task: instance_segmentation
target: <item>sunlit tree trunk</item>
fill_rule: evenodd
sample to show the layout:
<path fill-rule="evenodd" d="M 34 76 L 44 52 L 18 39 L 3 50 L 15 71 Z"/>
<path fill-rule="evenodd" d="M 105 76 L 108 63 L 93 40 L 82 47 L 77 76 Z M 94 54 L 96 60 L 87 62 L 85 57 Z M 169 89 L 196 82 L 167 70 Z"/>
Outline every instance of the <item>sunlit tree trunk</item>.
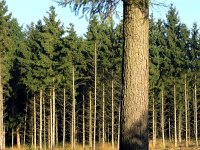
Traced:
<path fill-rule="evenodd" d="M 105 89 L 104 84 L 103 82 L 103 87 L 102 92 L 103 90 L 102 98 L 102 102 L 103 100 L 102 105 L 103 105 L 102 112 L 103 110 L 102 115 L 103 115 L 102 118 L 102 138 L 103 148 L 105 144 L 105 91 L 104 87 Z"/>
<path fill-rule="evenodd" d="M 17 137 L 17 147 L 19 150 L 21 146 L 20 137 L 20 127 L 17 127 L 16 131 Z"/>
<path fill-rule="evenodd" d="M 55 86 L 54 84 L 52 91 L 52 145 L 51 149 L 54 150 L 55 148 L 55 135 L 56 123 L 55 119 L 56 121 L 55 107 Z"/>
<path fill-rule="evenodd" d="M 63 92 L 63 150 L 65 147 L 65 141 L 66 137 L 65 139 L 66 131 L 66 91 L 64 87 Z"/>
<path fill-rule="evenodd" d="M 176 116 L 177 111 L 175 110 L 177 110 L 176 101 L 176 84 L 174 79 L 174 140 L 175 144 L 174 142 L 176 148 L 177 146 L 177 114 Z"/>
<path fill-rule="evenodd" d="M 71 139 L 72 149 L 76 149 L 75 148 L 76 139 L 75 141 L 76 137 L 75 138 L 76 131 L 76 113 L 75 112 L 76 108 L 74 107 L 76 107 L 75 103 L 76 105 L 75 94 L 75 70 L 74 66 L 72 66 L 73 78 L 72 76 L 73 80 L 72 78 L 73 82 L 72 80 L 73 87 L 71 88 L 73 88 L 72 95 L 72 130 Z"/>
<path fill-rule="evenodd" d="M 45 102 L 44 95 L 43 97 L 43 117 L 44 131 L 44 149 L 46 149 L 46 113 Z"/>
<path fill-rule="evenodd" d="M 36 131 L 36 98 L 34 94 L 34 105 L 33 103 L 34 107 L 34 147 L 36 150 L 36 146 L 37 142 L 36 144 L 37 139 L 36 134 L 37 136 Z"/>
<path fill-rule="evenodd" d="M 85 149 L 85 99 L 83 94 L 83 130 L 82 128 L 83 132 L 83 136 L 82 134 L 83 138 L 83 149 Z"/>
<path fill-rule="evenodd" d="M 3 91 L 2 76 L 2 68 L 1 67 L 2 59 L 0 54 L 0 149 L 3 149 L 3 128 L 4 122 L 3 117 L 4 119 L 3 110 L 4 112 L 3 103 L 4 103 L 3 96 Z"/>
<path fill-rule="evenodd" d="M 89 144 L 91 150 L 92 148 L 92 104 L 91 95 L 91 91 L 89 91 Z"/>
<path fill-rule="evenodd" d="M 94 58 L 95 68 L 95 72 L 94 79 L 95 77 L 94 81 L 95 79 L 94 83 L 95 81 L 94 86 L 94 124 L 93 128 L 94 126 L 93 137 L 93 149 L 95 150 L 96 148 L 96 109 L 97 105 L 96 102 L 97 104 L 96 95 L 97 97 L 96 93 L 97 89 L 96 91 L 96 86 L 97 82 L 96 84 L 97 80 L 97 51 L 96 42 L 95 44 L 95 50 L 94 48 L 95 54 Z"/>
<path fill-rule="evenodd" d="M 185 73 L 185 133 L 186 141 L 185 139 L 186 145 L 187 148 L 188 146 L 188 110 L 187 107 L 188 109 L 187 95 L 187 91 L 186 78 L 187 78 Z"/>
<path fill-rule="evenodd" d="M 148 36 L 149 28 L 149 20 L 148 22 L 149 9 L 148 11 L 149 5 L 147 0 L 139 0 L 135 1 L 131 0 L 124 1 L 124 49 L 123 53 L 124 57 L 123 62 L 123 82 L 122 86 L 123 92 L 123 103 L 122 108 L 123 112 L 122 125 L 122 133 L 120 145 L 120 149 L 125 150 L 135 150 L 133 149 L 142 150 L 147 150 L 148 148 L 148 87 L 149 73 L 148 69 L 149 67 L 148 63 L 149 47 L 149 40 Z"/>
<path fill-rule="evenodd" d="M 195 137 L 196 145 L 198 148 L 198 114 L 197 110 L 198 112 L 197 101 L 197 95 L 196 80 L 196 76 L 195 74 L 195 78 L 194 93 L 194 121 L 195 127 L 194 125 L 195 129 L 194 128 L 195 132 Z"/>
<path fill-rule="evenodd" d="M 112 86 L 112 93 L 111 91 L 112 95 L 111 93 L 112 97 L 111 95 L 112 99 L 111 97 L 112 101 L 112 149 L 114 149 L 114 79 L 113 79 L 112 80 L 112 84 L 111 82 Z M 113 78 L 113 71 L 112 72 L 112 78 Z"/>
<path fill-rule="evenodd" d="M 182 141 L 182 112 L 180 109 L 178 117 L 179 122 L 178 120 L 179 124 L 178 122 L 178 128 L 179 132 L 178 133 L 179 141 L 180 145 Z"/>
<path fill-rule="evenodd" d="M 165 126 L 164 115 L 164 89 L 162 89 L 161 92 L 161 121 L 162 135 L 162 140 L 163 146 L 165 149 L 165 128 L 164 124 Z"/>
<path fill-rule="evenodd" d="M 42 114 L 43 116 L 42 110 L 42 106 L 43 102 L 42 104 L 43 97 L 42 99 L 43 92 L 44 91 L 40 90 L 40 123 L 39 136 L 39 148 L 42 149 L 42 123 L 43 125 L 42 118 Z"/>

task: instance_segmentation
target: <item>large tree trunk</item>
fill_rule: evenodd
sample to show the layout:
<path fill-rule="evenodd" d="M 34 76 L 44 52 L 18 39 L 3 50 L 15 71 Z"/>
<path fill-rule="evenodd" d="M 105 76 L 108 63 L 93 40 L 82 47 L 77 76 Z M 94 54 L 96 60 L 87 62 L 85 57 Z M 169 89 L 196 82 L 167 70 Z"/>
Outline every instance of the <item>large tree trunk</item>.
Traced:
<path fill-rule="evenodd" d="M 176 100 L 176 84 L 174 79 L 174 140 L 175 144 L 174 142 L 176 148 L 177 146 L 177 118 L 176 111 L 177 113 L 176 109 L 177 111 Z"/>
<path fill-rule="evenodd" d="M 133 149 L 137 150 L 139 149 L 144 150 L 148 149 L 148 91 L 149 69 L 148 57 L 149 53 L 149 44 L 148 34 L 149 30 L 148 11 L 148 4 L 147 0 L 125 0 L 124 3 L 124 49 L 123 53 L 124 57 L 123 64 L 123 82 L 122 86 L 123 90 L 123 102 L 122 111 L 123 111 L 121 144 L 120 149 L 125 150 L 133 150 Z"/>
<path fill-rule="evenodd" d="M 113 79 L 112 80 L 112 84 L 111 82 L 112 86 L 112 95 L 111 93 L 112 97 L 111 95 L 112 99 L 111 97 L 112 101 L 112 149 L 114 149 L 114 79 Z M 113 72 L 112 73 L 112 78 L 113 78 Z"/>
<path fill-rule="evenodd" d="M 198 111 L 197 104 L 197 97 L 196 82 L 196 76 L 195 74 L 195 78 L 194 93 L 194 118 L 195 130 L 194 128 L 195 132 L 195 138 L 197 148 L 198 146 L 198 121 L 197 118 L 198 120 L 198 116 L 197 109 Z"/>
<path fill-rule="evenodd" d="M 42 105 L 43 103 L 42 102 L 43 98 L 42 97 L 43 93 L 41 89 L 40 91 L 40 123 L 39 136 L 39 148 L 42 149 L 42 126 L 43 122 L 42 121 L 42 114 L 43 116 L 42 109 Z"/>
<path fill-rule="evenodd" d="M 3 117 L 4 119 L 3 111 L 4 107 L 3 109 L 3 102 L 4 104 L 3 99 L 3 91 L 2 76 L 2 72 L 1 65 L 2 61 L 1 60 L 1 55 L 0 57 L 0 149 L 3 149 L 3 130 L 4 122 Z"/>
<path fill-rule="evenodd" d="M 16 131 L 17 137 L 17 147 L 19 150 L 21 146 L 20 139 L 20 127 L 17 127 Z"/>
<path fill-rule="evenodd" d="M 185 133 L 186 141 L 185 139 L 186 145 L 187 148 L 188 146 L 188 115 L 187 112 L 188 114 L 188 110 L 187 107 L 188 109 L 187 95 L 187 91 L 186 78 L 186 73 L 185 76 Z"/>
<path fill-rule="evenodd" d="M 96 89 L 97 83 L 96 84 L 97 78 L 97 51 L 96 42 L 95 45 L 95 50 L 94 48 L 95 54 L 94 58 L 95 68 L 95 77 L 94 81 L 95 79 L 94 83 L 95 81 L 94 86 L 95 86 L 94 89 L 94 129 L 93 133 L 94 131 L 93 138 L 93 149 L 95 150 L 96 149 L 95 144 L 96 146 L 96 106 L 97 108 L 96 99 L 96 95 L 97 97 L 96 93 Z"/>
<path fill-rule="evenodd" d="M 66 130 L 66 92 L 64 87 L 63 92 L 63 150 L 65 147 L 65 142 L 66 138 L 65 140 Z"/>

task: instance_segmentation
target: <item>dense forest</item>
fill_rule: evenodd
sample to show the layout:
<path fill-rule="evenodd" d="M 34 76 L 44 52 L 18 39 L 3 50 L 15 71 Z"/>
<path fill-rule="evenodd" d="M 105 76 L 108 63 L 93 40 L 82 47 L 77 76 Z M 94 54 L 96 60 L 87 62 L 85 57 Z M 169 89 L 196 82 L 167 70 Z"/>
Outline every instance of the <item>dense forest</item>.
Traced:
<path fill-rule="evenodd" d="M 52 148 L 59 146 L 65 148 L 67 145 L 73 149 L 80 145 L 84 148 L 88 146 L 92 147 L 96 144 L 101 143 L 102 145 L 110 143 L 113 149 L 119 148 L 120 132 L 120 111 L 122 69 L 123 29 L 123 23 L 115 24 L 112 18 L 106 19 L 99 17 L 94 17 L 90 19 L 87 31 L 83 36 L 78 36 L 72 23 L 65 27 L 56 17 L 56 11 L 54 7 L 50 7 L 45 17 L 37 22 L 33 22 L 25 28 L 19 25 L 17 19 L 12 17 L 8 12 L 5 1 L 0 1 L 0 94 L 0 114 L 0 141 L 6 146 L 12 147 L 17 145 L 18 148 L 27 145 L 34 148 Z M 150 19 L 149 40 L 149 60 L 150 66 L 149 71 L 150 75 L 149 84 L 149 137 L 155 148 L 161 138 L 162 143 L 162 147 L 167 147 L 167 143 L 173 143 L 175 147 L 182 145 L 188 147 L 192 145 L 198 146 L 199 127 L 200 111 L 199 113 L 200 83 L 200 37 L 198 24 L 195 22 L 190 30 L 180 19 L 178 13 L 175 7 L 171 5 L 166 15 L 166 20 L 156 19 L 151 14 Z"/>

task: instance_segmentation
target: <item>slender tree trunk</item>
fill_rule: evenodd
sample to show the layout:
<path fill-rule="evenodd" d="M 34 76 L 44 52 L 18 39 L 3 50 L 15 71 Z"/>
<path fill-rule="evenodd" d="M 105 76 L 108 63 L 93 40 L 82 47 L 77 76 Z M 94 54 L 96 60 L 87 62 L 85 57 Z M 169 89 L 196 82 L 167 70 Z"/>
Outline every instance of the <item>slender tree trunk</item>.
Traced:
<path fill-rule="evenodd" d="M 187 78 L 185 73 L 185 130 L 186 128 L 185 133 L 186 141 L 185 139 L 186 143 L 186 147 L 188 147 L 188 115 L 187 112 L 188 114 L 188 110 L 187 107 L 188 109 L 187 95 L 187 91 L 186 78 Z"/>
<path fill-rule="evenodd" d="M 146 0 L 139 0 L 135 1 L 131 0 L 125 0 L 124 3 L 124 49 L 123 53 L 124 57 L 123 64 L 123 82 L 122 86 L 123 92 L 123 103 L 122 108 L 123 112 L 122 127 L 122 136 L 120 145 L 120 149 L 127 150 L 139 149 L 144 150 L 148 150 L 148 91 L 149 69 L 148 71 L 149 66 L 148 59 L 149 51 L 148 53 L 149 47 L 149 40 L 148 36 L 149 28 L 148 14 L 149 16 L 148 3 Z"/>
<path fill-rule="evenodd" d="M 179 129 L 178 128 L 179 132 L 178 131 L 179 136 L 178 134 L 179 140 L 180 145 L 182 141 L 182 111 L 179 111 L 178 121 L 179 119 L 178 123 L 179 121 L 179 125 L 178 127 Z"/>
<path fill-rule="evenodd" d="M 45 102 L 44 95 L 43 97 L 43 117 L 44 131 L 44 149 L 46 149 L 46 113 Z"/>
<path fill-rule="evenodd" d="M 92 104 L 91 95 L 91 91 L 89 91 L 89 111 L 90 109 L 89 113 L 90 117 L 89 115 L 89 144 L 91 150 L 92 148 Z"/>
<path fill-rule="evenodd" d="M 56 131 L 55 129 L 56 133 L 56 144 L 55 144 L 57 147 L 58 143 L 58 118 L 56 113 L 56 123 L 55 121 Z"/>
<path fill-rule="evenodd" d="M 76 139 L 75 141 L 76 137 L 75 136 L 76 132 L 76 128 L 75 130 L 76 126 L 75 128 L 76 124 L 76 114 L 75 110 L 76 110 L 75 106 L 76 102 L 75 97 L 75 70 L 74 65 L 72 69 L 73 69 L 73 90 L 72 94 L 73 92 L 72 96 L 73 94 L 72 110 L 72 140 L 71 138 L 72 142 L 71 140 L 72 144 L 72 149 L 75 149 L 75 145 Z"/>
<path fill-rule="evenodd" d="M 93 149 L 95 150 L 96 148 L 95 144 L 96 146 L 96 105 L 97 107 L 96 100 L 97 102 L 96 98 L 97 94 L 96 96 L 96 86 L 97 82 L 96 84 L 97 80 L 96 82 L 97 78 L 96 80 L 97 76 L 97 51 L 96 42 L 95 44 L 95 57 L 94 61 L 95 65 L 95 80 L 94 78 L 95 82 L 94 85 L 95 83 L 94 87 L 95 85 L 94 90 L 94 129 L 93 133 L 94 131 L 93 137 L 94 135 L 93 140 Z"/>
<path fill-rule="evenodd" d="M 103 104 L 102 102 L 103 106 L 103 109 L 102 116 L 103 114 L 102 119 L 103 119 L 102 122 L 102 138 L 103 148 L 105 144 L 105 91 L 104 87 L 105 89 L 104 84 L 103 82 L 103 96 L 102 94 Z"/>
<path fill-rule="evenodd" d="M 14 146 L 14 129 L 12 127 L 12 150 Z"/>
<path fill-rule="evenodd" d="M 83 149 L 85 149 L 85 99 L 83 94 L 83 136 L 82 134 L 83 138 Z"/>
<path fill-rule="evenodd" d="M 43 97 L 42 99 L 43 92 L 44 91 L 40 90 L 40 124 L 39 137 L 39 144 L 40 142 L 39 148 L 42 149 L 42 123 L 43 125 L 42 118 L 42 114 L 43 116 L 42 110 L 42 106 L 43 102 L 42 104 Z"/>
<path fill-rule="evenodd" d="M 1 67 L 2 59 L 0 54 L 0 149 L 3 149 L 3 133 L 4 119 L 3 120 L 4 116 L 3 114 L 4 110 L 3 105 L 4 104 L 3 95 L 3 91 L 2 76 L 2 71 Z"/>
<path fill-rule="evenodd" d="M 163 146 L 165 149 L 165 128 L 164 124 L 165 126 L 164 115 L 164 89 L 162 89 L 161 94 L 161 121 L 162 135 L 162 140 Z"/>
<path fill-rule="evenodd" d="M 120 129 L 121 115 L 121 100 L 119 103 L 118 116 L 118 141 L 117 150 L 120 150 Z"/>
<path fill-rule="evenodd" d="M 50 145 L 49 145 L 51 149 L 53 148 L 52 144 L 53 138 L 52 140 L 53 136 L 53 115 L 52 104 L 53 106 L 52 101 L 52 89 L 50 89 L 50 133 L 49 131 L 50 135 Z"/>
<path fill-rule="evenodd" d="M 171 121 L 169 116 L 169 140 L 171 143 Z"/>
<path fill-rule="evenodd" d="M 51 116 L 48 116 L 48 149 L 52 148 L 51 147 Z"/>
<path fill-rule="evenodd" d="M 112 80 L 112 84 L 111 82 L 112 86 L 112 97 L 111 95 L 112 99 L 111 97 L 112 101 L 112 149 L 114 149 L 114 79 L 113 79 Z M 113 71 L 112 72 L 112 78 L 113 78 Z"/>
<path fill-rule="evenodd" d="M 56 123 L 55 125 L 56 121 L 55 123 L 56 116 L 55 111 L 55 85 L 53 86 L 52 95 L 52 148 L 50 149 L 54 150 L 55 148 L 55 133 Z"/>
<path fill-rule="evenodd" d="M 65 141 L 66 139 L 65 140 L 66 130 L 66 120 L 65 122 L 66 118 L 66 91 L 64 87 L 63 92 L 63 150 L 65 147 Z"/>
<path fill-rule="evenodd" d="M 195 78 L 194 93 L 194 117 L 195 131 L 195 137 L 196 145 L 198 148 L 198 115 L 197 110 L 198 112 L 197 101 L 197 97 L 196 82 L 196 76 L 195 74 Z"/>
<path fill-rule="evenodd" d="M 25 115 L 24 124 L 24 136 L 23 143 L 25 147 L 26 141 L 26 127 L 27 115 L 28 103 L 26 103 Z"/>
<path fill-rule="evenodd" d="M 36 130 L 36 98 L 34 94 L 34 149 L 36 149 L 36 146 L 37 142 L 36 144 L 37 139 L 36 134 L 37 136 L 36 132 L 37 128 Z"/>
<path fill-rule="evenodd" d="M 155 110 L 155 99 L 153 95 L 153 106 L 152 106 L 153 118 L 152 119 L 153 120 L 153 147 L 155 147 L 156 144 L 156 110 Z M 163 134 L 162 134 L 162 137 L 163 137 Z M 162 130 L 162 131 L 164 131 Z M 154 95 L 154 94 L 153 94 Z M 163 133 L 163 132 L 162 133 Z M 164 145 L 163 146 L 164 146 Z"/>
<path fill-rule="evenodd" d="M 20 128 L 18 126 L 16 131 L 17 137 L 17 147 L 19 150 L 21 146 L 20 139 Z"/>
<path fill-rule="evenodd" d="M 176 106 L 177 108 L 176 103 L 176 84 L 174 79 L 174 137 L 175 147 L 177 147 L 177 118 L 176 111 L 177 113 L 176 109 L 177 111 Z"/>

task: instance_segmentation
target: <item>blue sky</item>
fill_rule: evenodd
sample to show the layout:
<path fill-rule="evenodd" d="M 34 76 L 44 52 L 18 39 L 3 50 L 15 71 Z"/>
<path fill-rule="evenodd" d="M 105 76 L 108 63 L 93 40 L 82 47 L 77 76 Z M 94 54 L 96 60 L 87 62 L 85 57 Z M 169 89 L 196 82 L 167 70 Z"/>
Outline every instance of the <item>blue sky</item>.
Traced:
<path fill-rule="evenodd" d="M 86 32 L 88 23 L 86 19 L 84 18 L 80 19 L 80 16 L 76 16 L 72 13 L 68 7 L 64 8 L 60 6 L 59 6 L 54 2 L 51 0 L 6 0 L 6 5 L 7 3 L 9 12 L 12 12 L 13 16 L 13 17 L 17 18 L 20 24 L 24 26 L 26 26 L 26 24 L 30 24 L 32 22 L 36 22 L 40 19 L 43 19 L 43 16 L 47 16 L 46 12 L 48 11 L 50 6 L 52 6 L 52 5 L 56 7 L 56 11 L 58 15 L 58 18 L 62 21 L 66 27 L 70 24 L 68 23 L 72 23 L 75 25 L 75 29 L 79 35 L 84 35 L 82 34 Z M 180 18 L 182 22 L 187 23 L 188 27 L 192 27 L 193 22 L 196 21 L 200 26 L 200 10 L 199 8 L 200 4 L 200 0 L 155 0 L 153 1 L 164 2 L 167 4 L 174 3 L 179 13 Z M 165 18 L 165 14 L 166 14 L 168 9 L 164 7 L 158 7 L 154 8 L 151 8 L 151 13 L 153 10 L 154 16 L 155 16 L 159 18 Z"/>

